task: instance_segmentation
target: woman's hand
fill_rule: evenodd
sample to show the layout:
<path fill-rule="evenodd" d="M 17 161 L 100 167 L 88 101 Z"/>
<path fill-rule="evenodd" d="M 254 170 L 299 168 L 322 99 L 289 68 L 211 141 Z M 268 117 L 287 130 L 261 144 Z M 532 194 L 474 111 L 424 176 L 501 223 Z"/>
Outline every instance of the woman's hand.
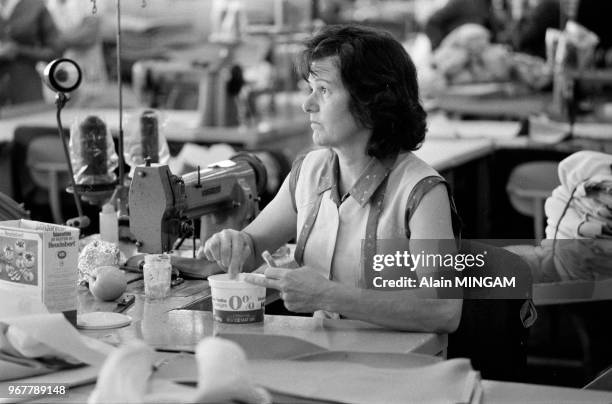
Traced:
<path fill-rule="evenodd" d="M 296 269 L 269 267 L 265 272 L 265 278 L 246 275 L 244 281 L 269 288 L 273 288 L 280 291 L 280 295 L 284 302 L 285 307 L 289 310 L 296 312 L 312 312 L 322 309 L 329 291 L 334 287 L 334 283 L 321 275 L 311 268 L 307 267 L 303 267 Z"/>
<path fill-rule="evenodd" d="M 198 258 L 203 256 L 210 261 L 216 261 L 220 267 L 228 272 L 231 278 L 235 278 L 237 274 L 241 272 L 244 264 L 253 253 L 253 245 L 250 237 L 246 232 L 227 229 L 219 232 L 210 237 L 198 253 Z"/>

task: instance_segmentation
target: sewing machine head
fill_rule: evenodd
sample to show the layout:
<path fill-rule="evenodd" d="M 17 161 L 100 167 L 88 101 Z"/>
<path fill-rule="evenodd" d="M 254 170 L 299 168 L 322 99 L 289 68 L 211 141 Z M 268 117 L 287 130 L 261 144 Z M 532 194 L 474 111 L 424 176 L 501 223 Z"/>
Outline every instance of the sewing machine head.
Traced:
<path fill-rule="evenodd" d="M 258 196 L 266 185 L 266 169 L 258 158 L 248 153 L 241 153 L 228 160 L 215 163 L 203 169 L 189 173 L 181 177 L 172 174 L 167 165 L 149 164 L 137 167 L 129 191 L 130 230 L 136 239 L 140 252 L 149 253 L 160 253 L 170 251 L 178 239 L 188 237 L 195 231 L 194 220 L 201 220 L 200 238 L 203 242 L 214 233 L 225 228 L 242 229 L 259 213 Z"/>
<path fill-rule="evenodd" d="M 181 101 L 182 107 L 199 110 L 201 117 L 200 126 L 225 127 L 233 127 L 240 124 L 237 103 L 240 102 L 238 95 L 245 83 L 241 66 L 233 62 L 233 57 L 226 47 L 213 47 L 209 52 L 208 58 L 197 62 L 153 61 L 140 61 L 134 64 L 132 71 L 134 89 L 139 102 L 144 105 L 153 106 L 157 105 L 167 108 L 177 108 L 175 97 L 169 97 L 168 94 L 174 93 L 173 89 L 180 88 L 189 89 L 188 93 L 196 92 L 197 97 L 186 97 Z"/>

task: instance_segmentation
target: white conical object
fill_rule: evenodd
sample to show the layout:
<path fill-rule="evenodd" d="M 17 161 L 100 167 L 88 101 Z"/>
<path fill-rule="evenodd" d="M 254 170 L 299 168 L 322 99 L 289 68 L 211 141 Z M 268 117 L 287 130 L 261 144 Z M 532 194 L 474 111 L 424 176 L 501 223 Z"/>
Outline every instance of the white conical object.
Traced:
<path fill-rule="evenodd" d="M 236 343 L 226 339 L 214 337 L 207 337 L 200 341 L 196 348 L 196 357 L 198 369 L 198 380 L 197 393 L 194 401 L 200 403 L 210 403 L 236 401 L 254 404 L 260 404 L 271 403 L 271 397 L 265 389 L 254 386 L 249 375 L 246 355 L 241 347 Z"/>
<path fill-rule="evenodd" d="M 88 404 L 127 403 L 143 403 L 149 386 L 149 378 L 152 373 L 154 350 L 141 340 L 135 340 L 115 350 L 106 360 L 99 373 L 96 386 L 88 399 Z"/>
<path fill-rule="evenodd" d="M 100 213 L 99 218 L 100 236 L 103 241 L 114 243 L 118 243 L 118 221 L 117 214 L 112 204 L 108 203 L 103 205 Z"/>

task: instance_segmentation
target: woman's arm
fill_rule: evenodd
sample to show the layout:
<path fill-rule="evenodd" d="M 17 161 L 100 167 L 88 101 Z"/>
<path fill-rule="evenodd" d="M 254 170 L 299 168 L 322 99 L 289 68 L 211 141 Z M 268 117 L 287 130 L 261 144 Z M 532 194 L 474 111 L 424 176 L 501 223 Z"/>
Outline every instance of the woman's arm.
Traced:
<path fill-rule="evenodd" d="M 411 290 L 392 292 L 348 288 L 337 283 L 334 288 L 328 292 L 336 297 L 327 300 L 326 310 L 335 311 L 340 313 L 347 317 L 366 321 L 393 328 L 416 331 L 453 332 L 458 326 L 461 315 L 462 301 L 457 299 L 440 299 L 427 297 L 432 290 Z M 420 251 L 424 249 L 431 253 L 431 243 L 427 240 L 453 239 L 449 199 L 445 186 L 440 184 L 423 196 L 410 221 L 411 238 L 410 243 L 411 251 Z"/>
<path fill-rule="evenodd" d="M 275 197 L 255 219 L 251 224 L 241 231 L 230 229 L 222 230 L 209 238 L 198 255 L 204 255 L 208 260 L 217 262 L 222 268 L 227 269 L 230 276 L 234 276 L 243 270 L 249 271 L 254 269 L 261 262 L 260 255 L 265 250 L 273 251 L 295 236 L 295 226 L 297 215 L 293 208 L 290 195 L 288 179 L 286 179 Z"/>
<path fill-rule="evenodd" d="M 294 270 L 279 268 L 269 268 L 266 272 L 266 279 L 249 279 L 249 281 L 279 290 L 287 308 L 292 311 L 307 312 L 322 310 L 337 312 L 348 318 L 361 320 L 387 327 L 401 330 L 445 333 L 454 331 L 458 326 L 461 314 L 462 301 L 457 299 L 441 299 L 431 298 L 432 290 L 418 289 L 393 292 L 360 289 L 329 280 L 307 267 Z M 414 245 L 420 251 L 421 246 L 425 246 L 426 242 L 419 244 L 417 239 L 453 239 L 450 210 L 447 193 L 444 185 L 438 185 L 425 195 L 414 213 L 410 222 L 411 236 L 411 251 Z"/>
<path fill-rule="evenodd" d="M 258 259 L 263 251 L 268 250 L 272 252 L 296 236 L 296 230 L 297 214 L 293 208 L 291 200 L 289 185 L 289 176 L 287 176 L 274 198 L 257 217 L 257 218 L 243 230 L 249 234 L 254 244 L 254 255 Z"/>

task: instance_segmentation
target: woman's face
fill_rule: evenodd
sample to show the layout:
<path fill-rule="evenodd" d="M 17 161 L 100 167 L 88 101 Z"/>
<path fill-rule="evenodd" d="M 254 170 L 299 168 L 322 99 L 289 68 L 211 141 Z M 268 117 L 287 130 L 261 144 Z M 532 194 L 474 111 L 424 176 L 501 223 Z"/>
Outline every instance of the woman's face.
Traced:
<path fill-rule="evenodd" d="M 302 106 L 304 111 L 309 114 L 311 126 L 313 133 L 313 141 L 317 146 L 335 147 L 349 145 L 354 139 L 354 135 L 365 129 L 358 123 L 349 110 L 349 102 L 350 96 L 342 82 L 339 70 L 335 63 L 337 59 L 333 57 L 328 57 L 312 62 L 311 67 L 311 73 L 308 78 L 310 93 Z"/>

